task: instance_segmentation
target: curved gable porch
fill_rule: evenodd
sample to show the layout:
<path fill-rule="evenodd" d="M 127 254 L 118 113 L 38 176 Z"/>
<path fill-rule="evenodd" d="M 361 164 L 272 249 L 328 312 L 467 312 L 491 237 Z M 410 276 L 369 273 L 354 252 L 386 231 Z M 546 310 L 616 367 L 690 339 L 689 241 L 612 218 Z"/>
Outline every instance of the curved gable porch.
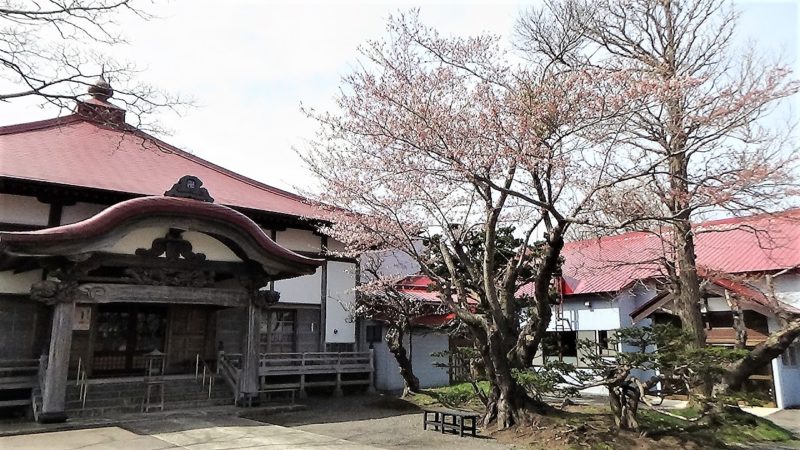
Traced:
<path fill-rule="evenodd" d="M 278 295 L 271 288 L 273 281 L 313 273 L 322 262 L 290 251 L 278 245 L 247 217 L 227 207 L 196 199 L 164 196 L 138 198 L 117 204 L 86 220 L 69 225 L 30 232 L 0 233 L 0 265 L 43 269 L 45 278 L 33 284 L 29 298 L 46 306 L 52 317 L 47 344 L 46 370 L 41 371 L 42 399 L 41 420 L 64 420 L 66 380 L 80 366 L 89 376 L 143 374 L 146 354 L 154 350 L 165 353 L 166 373 L 193 372 L 197 358 L 212 359 L 222 341 L 242 354 L 239 397 L 253 396 L 258 390 L 258 376 L 261 310 L 278 301 Z"/>

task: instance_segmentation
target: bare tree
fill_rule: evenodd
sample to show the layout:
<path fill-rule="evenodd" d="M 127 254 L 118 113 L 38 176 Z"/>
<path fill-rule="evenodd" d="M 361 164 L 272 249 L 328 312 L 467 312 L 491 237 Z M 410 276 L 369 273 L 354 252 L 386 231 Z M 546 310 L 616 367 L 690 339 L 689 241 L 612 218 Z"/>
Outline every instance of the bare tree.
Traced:
<path fill-rule="evenodd" d="M 0 91 L 0 101 L 8 102 L 25 97 L 35 97 L 62 110 L 74 108 L 75 102 L 100 78 L 109 79 L 114 83 L 115 100 L 122 103 L 137 127 L 161 132 L 156 121 L 151 118 L 152 113 L 161 109 L 175 109 L 186 103 L 177 97 L 163 92 L 152 86 L 133 80 L 138 71 L 133 64 L 119 62 L 102 54 L 101 50 L 113 50 L 113 46 L 125 43 L 124 37 L 118 33 L 118 20 L 130 16 L 146 20 L 152 17 L 133 0 L 56 0 L 34 1 L 0 0 L 0 75 L 5 82 Z"/>
<path fill-rule="evenodd" d="M 694 346 L 704 346 L 705 338 L 699 305 L 701 294 L 695 254 L 695 233 L 691 222 L 705 213 L 723 210 L 734 214 L 778 208 L 788 195 L 796 194 L 798 154 L 791 145 L 788 132 L 771 126 L 768 119 L 781 100 L 796 93 L 800 87 L 785 66 L 765 62 L 754 48 L 734 49 L 733 40 L 737 16 L 726 0 L 599 0 L 552 0 L 520 17 L 517 28 L 520 46 L 529 54 L 546 53 L 566 71 L 592 67 L 606 70 L 637 79 L 647 98 L 620 126 L 618 144 L 626 148 L 628 164 L 638 165 L 647 174 L 596 197 L 594 224 L 605 223 L 610 229 L 668 227 L 666 236 L 669 279 L 683 326 L 694 334 Z"/>

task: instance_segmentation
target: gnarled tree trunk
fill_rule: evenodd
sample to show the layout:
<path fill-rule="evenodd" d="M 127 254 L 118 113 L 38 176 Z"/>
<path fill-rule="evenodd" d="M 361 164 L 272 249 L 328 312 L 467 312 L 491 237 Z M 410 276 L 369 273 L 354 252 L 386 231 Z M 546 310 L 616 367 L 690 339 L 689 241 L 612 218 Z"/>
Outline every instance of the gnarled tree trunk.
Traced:
<path fill-rule="evenodd" d="M 715 391 L 719 393 L 723 392 L 734 391 L 741 389 L 743 383 L 753 374 L 765 365 L 785 351 L 800 335 L 800 318 L 797 318 L 787 323 L 779 330 L 770 334 L 766 340 L 757 346 L 743 358 L 734 364 L 723 376 L 722 382 L 715 386 Z"/>
<path fill-rule="evenodd" d="M 634 430 L 639 430 L 639 425 L 637 416 L 640 399 L 640 392 L 637 387 L 633 385 L 628 381 L 623 381 L 621 384 L 608 386 L 609 396 L 609 403 L 614 419 L 616 425 L 619 429 Z"/>
<path fill-rule="evenodd" d="M 386 339 L 388 348 L 395 358 L 400 369 L 400 373 L 405 383 L 403 395 L 404 396 L 411 392 L 419 392 L 420 388 L 419 379 L 414 375 L 412 362 L 407 353 L 403 343 L 403 330 L 401 326 L 393 325 L 387 325 Z"/>

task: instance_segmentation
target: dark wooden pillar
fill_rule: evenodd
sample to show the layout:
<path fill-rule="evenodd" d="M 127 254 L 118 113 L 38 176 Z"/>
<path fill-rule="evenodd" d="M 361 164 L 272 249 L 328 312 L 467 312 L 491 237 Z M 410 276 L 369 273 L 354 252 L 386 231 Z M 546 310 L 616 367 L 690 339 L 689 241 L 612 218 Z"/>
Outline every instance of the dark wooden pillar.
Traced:
<path fill-rule="evenodd" d="M 246 316 L 246 329 L 244 335 L 244 341 L 242 349 L 242 368 L 239 383 L 239 397 L 245 404 L 249 404 L 254 397 L 257 397 L 259 388 L 259 364 L 260 360 L 259 351 L 260 338 L 261 312 L 257 298 L 258 294 L 256 290 L 250 297 L 248 304 Z"/>
<path fill-rule="evenodd" d="M 73 301 L 65 301 L 54 304 L 54 307 L 47 368 L 44 379 L 44 386 L 42 386 L 42 411 L 38 420 L 43 423 L 52 422 L 61 422 L 66 420 L 65 405 L 66 390 L 73 328 L 73 317 L 75 305 Z"/>

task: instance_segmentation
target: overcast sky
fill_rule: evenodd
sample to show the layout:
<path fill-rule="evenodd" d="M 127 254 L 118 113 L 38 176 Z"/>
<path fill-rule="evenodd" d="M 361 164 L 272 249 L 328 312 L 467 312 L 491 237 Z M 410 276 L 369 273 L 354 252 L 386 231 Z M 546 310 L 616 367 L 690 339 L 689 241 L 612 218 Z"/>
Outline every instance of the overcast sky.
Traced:
<path fill-rule="evenodd" d="M 357 46 L 368 39 L 381 37 L 388 14 L 418 6 L 424 21 L 445 33 L 464 35 L 487 31 L 509 37 L 517 13 L 531 2 L 489 1 L 452 2 L 429 1 L 422 4 L 394 1 L 238 1 L 212 2 L 193 0 L 175 0 L 171 2 L 156 2 L 148 9 L 160 18 L 146 22 L 132 20 L 122 23 L 130 45 L 113 48 L 112 57 L 133 62 L 146 70 L 140 75 L 141 80 L 192 97 L 198 105 L 181 116 L 167 115 L 160 120 L 174 133 L 165 140 L 201 157 L 268 184 L 287 189 L 303 186 L 309 176 L 292 148 L 303 145 L 304 140 L 313 136 L 315 124 L 299 112 L 300 102 L 323 110 L 330 106 L 341 76 L 348 72 L 356 60 Z M 753 1 L 736 3 L 742 12 L 740 37 L 756 39 L 765 52 L 772 54 L 779 52 L 797 67 L 799 0 L 777 1 Z M 34 102 L 22 100 L 0 106 L 0 126 L 53 117 L 58 111 L 38 108 Z"/>

